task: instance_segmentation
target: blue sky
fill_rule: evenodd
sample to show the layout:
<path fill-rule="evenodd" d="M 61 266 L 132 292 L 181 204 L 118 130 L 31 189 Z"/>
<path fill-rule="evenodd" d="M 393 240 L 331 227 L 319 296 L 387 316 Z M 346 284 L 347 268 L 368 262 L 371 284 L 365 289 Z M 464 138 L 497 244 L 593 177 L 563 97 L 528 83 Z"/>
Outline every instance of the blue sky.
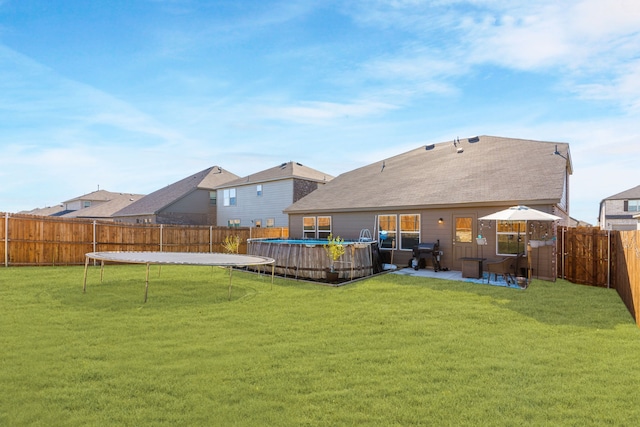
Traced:
<path fill-rule="evenodd" d="M 0 211 L 14 212 L 52 205 L 98 189 L 146 194 L 215 164 L 243 176 L 292 160 L 334 175 L 425 144 L 478 135 L 491 135 L 569 143 L 574 167 L 570 197 L 572 217 L 595 223 L 601 199 L 640 184 L 640 2 L 633 0 L 518 1 L 470 0 L 343 0 L 339 1 L 145 0 L 0 0 L 0 199 Z"/>

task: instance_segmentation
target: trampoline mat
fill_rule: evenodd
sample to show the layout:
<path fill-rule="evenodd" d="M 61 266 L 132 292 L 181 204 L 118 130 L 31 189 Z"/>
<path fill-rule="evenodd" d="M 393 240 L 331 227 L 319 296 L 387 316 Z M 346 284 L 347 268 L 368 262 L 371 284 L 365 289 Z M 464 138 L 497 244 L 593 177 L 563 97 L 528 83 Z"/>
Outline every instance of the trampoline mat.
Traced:
<path fill-rule="evenodd" d="M 190 265 L 223 266 L 243 266 L 271 264 L 276 261 L 272 258 L 240 254 L 216 253 L 199 253 L 177 252 L 93 252 L 85 254 L 88 259 L 125 263 L 148 264 L 167 264 Z"/>

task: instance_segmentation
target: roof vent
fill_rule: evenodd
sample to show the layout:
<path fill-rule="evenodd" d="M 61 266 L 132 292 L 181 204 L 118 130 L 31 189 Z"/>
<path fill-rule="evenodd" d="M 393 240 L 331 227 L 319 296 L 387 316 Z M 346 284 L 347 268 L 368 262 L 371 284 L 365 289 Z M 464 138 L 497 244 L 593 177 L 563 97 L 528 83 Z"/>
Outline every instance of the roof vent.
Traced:
<path fill-rule="evenodd" d="M 297 162 L 295 163 L 299 166 L 303 166 L 301 163 Z"/>
<path fill-rule="evenodd" d="M 474 143 L 479 142 L 480 139 L 477 135 L 476 137 L 469 138 L 468 141 L 470 143 Z"/>
<path fill-rule="evenodd" d="M 425 146 L 425 150 L 430 151 L 428 150 L 433 150 L 435 148 L 435 144 L 430 144 Z"/>
<path fill-rule="evenodd" d="M 458 147 L 456 151 L 457 151 L 458 154 L 463 153 L 464 149 L 462 147 Z"/>

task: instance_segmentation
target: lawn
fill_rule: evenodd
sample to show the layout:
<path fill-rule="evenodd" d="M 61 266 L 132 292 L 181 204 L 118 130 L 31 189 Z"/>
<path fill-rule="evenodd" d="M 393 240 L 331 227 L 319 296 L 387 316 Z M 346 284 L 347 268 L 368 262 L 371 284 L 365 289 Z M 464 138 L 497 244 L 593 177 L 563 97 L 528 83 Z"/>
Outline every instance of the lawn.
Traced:
<path fill-rule="evenodd" d="M 143 304 L 145 266 L 106 266 L 103 285 L 97 268 L 90 268 L 86 295 L 82 293 L 83 267 L 0 268 L 0 426 L 48 425 L 82 426 L 95 425 L 239 425 L 317 426 L 334 425 L 640 425 L 640 331 L 615 291 L 557 282 L 534 281 L 526 291 L 491 286 L 387 274 L 338 288 L 277 279 L 271 288 L 270 278 L 234 271 L 232 298 L 228 300 L 228 272 L 219 268 L 174 266 L 152 267 L 148 302 Z"/>

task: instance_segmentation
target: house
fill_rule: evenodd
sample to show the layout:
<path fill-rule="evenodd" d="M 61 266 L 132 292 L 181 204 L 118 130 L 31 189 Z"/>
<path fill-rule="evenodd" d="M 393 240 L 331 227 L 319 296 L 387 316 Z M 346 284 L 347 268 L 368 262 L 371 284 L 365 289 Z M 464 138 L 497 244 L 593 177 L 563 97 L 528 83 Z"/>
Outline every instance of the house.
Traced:
<path fill-rule="evenodd" d="M 217 208 L 216 187 L 230 181 L 238 178 L 238 176 L 218 166 L 213 166 L 151 193 L 113 214 L 114 220 L 122 222 L 194 225 L 216 225 Z"/>
<path fill-rule="evenodd" d="M 638 221 L 634 219 L 634 215 L 640 212 L 640 185 L 603 199 L 600 203 L 599 216 L 599 227 L 603 230 L 636 230 Z"/>
<path fill-rule="evenodd" d="M 144 197 L 144 195 L 140 194 L 115 193 L 110 200 L 100 203 L 94 204 L 88 207 L 75 211 L 69 212 L 59 216 L 66 218 L 77 218 L 103 220 L 113 220 L 112 215 Z"/>
<path fill-rule="evenodd" d="M 471 138 L 427 145 L 342 174 L 285 209 L 289 217 L 289 233 L 291 238 L 324 238 L 329 232 L 347 239 L 357 239 L 366 228 L 380 244 L 381 250 L 395 255 L 394 264 L 408 265 L 411 260 L 413 247 L 420 243 L 438 243 L 442 252 L 441 266 L 454 270 L 462 270 L 462 258 L 499 259 L 503 257 L 513 257 L 527 249 L 526 242 L 530 239 L 555 241 L 555 223 L 538 223 L 479 221 L 481 217 L 515 205 L 523 205 L 560 216 L 565 225 L 569 218 L 569 177 L 573 173 L 568 144 L 488 136 Z M 555 279 L 555 246 L 546 246 L 532 250 L 530 261 L 534 261 L 534 276 Z M 478 245 L 478 235 L 486 238 L 486 245 Z"/>
<path fill-rule="evenodd" d="M 282 211 L 288 206 L 311 193 L 331 180 L 334 177 L 296 162 L 287 162 L 248 176 L 227 182 L 217 187 L 218 211 L 217 226 L 275 227 L 288 227 L 288 216 Z"/>
<path fill-rule="evenodd" d="M 59 205 L 52 207 L 31 210 L 23 213 L 42 216 L 78 217 L 87 218 L 95 218 L 89 214 L 93 211 L 97 218 L 104 218 L 108 217 L 113 213 L 123 208 L 134 201 L 142 197 L 142 195 L 119 193 L 102 190 L 98 190 L 63 202 Z M 89 216 L 84 216 L 83 213 L 88 213 Z"/>

